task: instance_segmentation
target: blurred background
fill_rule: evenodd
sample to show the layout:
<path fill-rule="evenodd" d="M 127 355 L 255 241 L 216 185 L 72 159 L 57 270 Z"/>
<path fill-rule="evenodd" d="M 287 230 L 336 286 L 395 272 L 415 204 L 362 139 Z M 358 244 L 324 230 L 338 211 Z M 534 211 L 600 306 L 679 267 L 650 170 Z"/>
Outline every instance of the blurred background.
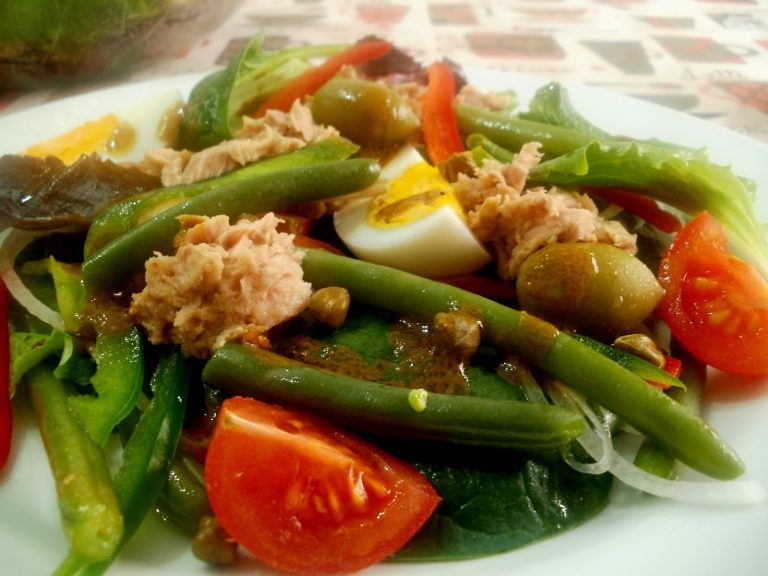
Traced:
<path fill-rule="evenodd" d="M 59 5 L 53 0 L 5 0 L 0 3 L 0 116 L 60 97 L 110 85 L 191 72 L 203 72 L 222 65 L 255 34 L 262 34 L 267 49 L 310 43 L 352 42 L 370 33 L 393 40 L 423 62 L 445 57 L 467 66 L 494 69 L 601 86 L 714 121 L 768 143 L 768 0 L 269 0 L 75 0 L 90 10 L 69 16 L 69 28 L 51 27 L 55 12 L 39 12 L 44 4 Z M 26 24 L 21 28 L 2 12 L 12 3 L 25 6 L 13 13 Z M 40 55 L 56 41 L 59 47 L 69 42 L 68 53 Z M 106 14 L 99 13 L 99 3 L 111 6 Z"/>

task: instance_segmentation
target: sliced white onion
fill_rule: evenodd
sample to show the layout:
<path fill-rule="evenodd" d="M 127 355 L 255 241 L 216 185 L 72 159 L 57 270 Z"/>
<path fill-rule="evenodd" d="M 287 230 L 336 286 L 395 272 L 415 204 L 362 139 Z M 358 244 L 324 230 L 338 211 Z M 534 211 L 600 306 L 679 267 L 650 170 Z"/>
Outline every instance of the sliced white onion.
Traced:
<path fill-rule="evenodd" d="M 704 504 L 743 505 L 758 504 L 766 501 L 766 488 L 757 482 L 748 480 L 716 482 L 676 480 L 668 480 L 647 472 L 639 468 L 619 453 L 614 453 L 613 462 L 609 470 L 615 477 L 624 483 L 637 489 L 650 494 L 683 502 Z"/>
<path fill-rule="evenodd" d="M 576 460 L 570 451 L 563 455 L 564 460 L 573 468 L 579 472 L 591 474 L 602 474 L 610 469 L 615 451 L 610 431 L 584 398 L 574 391 L 558 383 L 553 383 L 548 389 L 551 400 L 558 405 L 582 413 L 586 421 L 586 425 L 578 440 L 582 446 L 589 445 L 588 453 L 596 461 L 592 463 L 586 463 Z"/>
<path fill-rule="evenodd" d="M 635 465 L 614 448 L 608 433 L 608 443 L 600 432 L 604 427 L 587 402 L 574 392 L 557 383 L 549 391 L 552 401 L 558 404 L 574 408 L 583 413 L 589 424 L 577 441 L 595 461 L 595 467 L 575 461 L 578 466 L 574 466 L 573 458 L 566 458 L 566 462 L 577 470 L 592 473 L 610 472 L 616 479 L 633 488 L 656 496 L 689 503 L 710 504 L 747 505 L 765 502 L 768 497 L 765 487 L 756 482 L 747 480 L 716 482 L 665 479 L 645 471 Z"/>
<path fill-rule="evenodd" d="M 35 296 L 20 279 L 14 268 L 14 264 L 17 256 L 31 241 L 45 233 L 24 231 L 8 228 L 0 233 L 0 274 L 9 292 L 28 312 L 54 328 L 64 330 L 64 323 L 60 314 L 46 305 Z"/>

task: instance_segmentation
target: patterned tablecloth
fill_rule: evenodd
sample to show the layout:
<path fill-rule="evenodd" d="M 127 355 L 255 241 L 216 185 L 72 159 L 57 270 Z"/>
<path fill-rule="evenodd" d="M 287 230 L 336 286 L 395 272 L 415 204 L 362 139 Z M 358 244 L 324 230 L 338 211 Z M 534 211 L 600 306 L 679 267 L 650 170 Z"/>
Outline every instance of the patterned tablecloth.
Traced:
<path fill-rule="evenodd" d="M 194 42 L 187 51 L 148 64 L 119 81 L 126 82 L 210 69 L 223 64 L 255 34 L 262 34 L 266 47 L 275 48 L 306 43 L 351 42 L 370 33 L 392 40 L 425 63 L 445 56 L 464 65 L 537 75 L 546 80 L 565 80 L 601 86 L 706 118 L 768 143 L 768 0 L 464 0 L 245 0 L 240 9 L 215 31 Z M 73 93 L 73 88 L 0 95 L 0 116 Z M 103 84 L 78 86 L 77 91 L 100 88 Z"/>

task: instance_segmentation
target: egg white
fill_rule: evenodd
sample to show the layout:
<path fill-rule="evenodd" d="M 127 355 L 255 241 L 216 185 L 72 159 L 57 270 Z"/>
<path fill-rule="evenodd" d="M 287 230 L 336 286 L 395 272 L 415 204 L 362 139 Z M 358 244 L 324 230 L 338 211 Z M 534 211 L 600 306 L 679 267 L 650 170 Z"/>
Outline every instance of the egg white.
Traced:
<path fill-rule="evenodd" d="M 432 278 L 473 273 L 491 261 L 491 256 L 470 230 L 460 215 L 449 206 L 442 206 L 421 219 L 393 228 L 378 228 L 368 224 L 368 213 L 372 199 L 359 199 L 350 202 L 334 214 L 334 226 L 339 236 L 349 249 L 360 259 L 393 267 L 419 275 Z"/>
<path fill-rule="evenodd" d="M 168 134 L 164 133 L 164 123 L 173 121 L 168 118 L 173 115 L 183 99 L 182 94 L 177 90 L 170 90 L 155 94 L 141 101 L 134 106 L 116 112 L 116 116 L 121 124 L 128 126 L 132 133 L 132 141 L 125 149 L 107 150 L 103 152 L 101 156 L 120 162 L 142 162 L 145 152 L 151 149 L 172 146 L 176 141 L 168 141 Z"/>
<path fill-rule="evenodd" d="M 178 111 L 184 98 L 179 90 L 174 89 L 157 93 L 140 100 L 136 104 L 89 121 L 76 125 L 67 131 L 32 145 L 21 153 L 39 157 L 54 156 L 61 158 L 67 164 L 73 163 L 83 155 L 95 153 L 102 157 L 118 162 L 141 162 L 144 158 L 145 152 L 153 148 L 177 145 L 179 120 Z"/>
<path fill-rule="evenodd" d="M 380 177 L 383 180 L 391 180 L 400 176 L 410 167 L 414 165 L 419 164 L 425 161 L 424 157 L 412 146 L 406 145 L 388 159 L 382 166 Z"/>
<path fill-rule="evenodd" d="M 362 260 L 389 266 L 426 277 L 434 278 L 473 273 L 493 260 L 491 255 L 473 234 L 462 216 L 449 205 L 442 206 L 423 217 L 397 226 L 377 227 L 368 221 L 373 198 L 361 198 L 349 202 L 334 214 L 334 226 L 338 235 L 352 253 Z M 400 178 L 411 167 L 425 162 L 424 157 L 412 146 L 404 146 L 382 166 L 381 181 L 391 181 Z"/>

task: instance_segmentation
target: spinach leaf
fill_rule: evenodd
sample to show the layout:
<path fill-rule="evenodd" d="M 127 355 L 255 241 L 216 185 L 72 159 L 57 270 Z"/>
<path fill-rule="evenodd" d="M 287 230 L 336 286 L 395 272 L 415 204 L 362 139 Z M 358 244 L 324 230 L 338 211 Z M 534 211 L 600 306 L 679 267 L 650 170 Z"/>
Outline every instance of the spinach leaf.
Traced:
<path fill-rule="evenodd" d="M 416 454 L 413 450 L 399 455 L 412 461 L 431 481 L 443 499 L 437 510 L 418 534 L 394 556 L 392 560 L 446 560 L 466 559 L 509 551 L 573 528 L 598 514 L 607 504 L 612 478 L 609 474 L 594 476 L 579 473 L 566 465 L 557 453 L 529 454 L 475 450 L 441 450 L 431 447 Z"/>
<path fill-rule="evenodd" d="M 595 516 L 606 506 L 612 479 L 610 475 L 586 475 L 575 471 L 554 452 L 534 454 L 490 449 L 445 447 L 436 443 L 374 439 L 386 449 L 413 464 L 434 484 L 442 499 L 441 504 L 420 532 L 394 556 L 393 560 L 433 560 L 470 558 L 509 551 L 575 527 Z M 323 343 L 310 349 L 317 362 L 330 361 L 329 369 L 338 369 L 332 358 L 343 348 L 343 366 L 378 366 L 377 379 L 390 382 L 397 365 L 404 362 L 397 349 L 397 340 L 392 334 L 402 329 L 398 324 L 404 321 L 367 308 L 354 306 L 343 327 L 334 331 L 313 330 L 312 337 Z M 465 393 L 499 399 L 525 399 L 522 390 L 497 374 L 496 368 L 502 358 L 495 349 L 481 348 L 462 369 L 467 381 Z M 440 378 L 427 371 L 448 371 L 447 367 L 424 363 L 417 376 L 420 386 Z M 349 354 L 358 355 L 358 361 L 351 363 Z"/>
<path fill-rule="evenodd" d="M 368 309 L 354 309 L 342 326 L 328 335 L 325 341 L 328 345 L 349 347 L 369 363 L 379 360 L 393 361 L 395 357 L 388 336 L 391 320 L 385 316 Z"/>

